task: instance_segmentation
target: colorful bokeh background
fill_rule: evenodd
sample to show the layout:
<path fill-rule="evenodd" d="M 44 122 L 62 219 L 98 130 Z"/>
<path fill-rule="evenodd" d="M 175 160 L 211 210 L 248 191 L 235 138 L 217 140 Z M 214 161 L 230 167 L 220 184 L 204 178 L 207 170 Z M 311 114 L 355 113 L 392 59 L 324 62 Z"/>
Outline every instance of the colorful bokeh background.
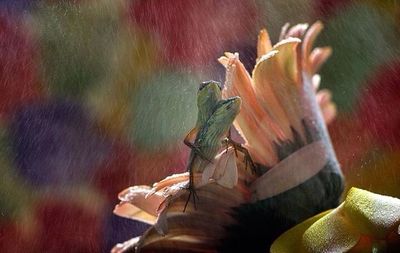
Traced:
<path fill-rule="evenodd" d="M 400 43 L 400 6 L 395 0 L 223 0 L 213 1 L 191 0 L 2 0 L 0 7 L 0 252 L 109 252 L 113 245 L 138 235 L 146 229 L 146 225 L 115 216 L 112 212 L 119 191 L 132 184 L 149 184 L 171 173 L 184 171 L 189 150 L 181 142 L 196 120 L 196 93 L 199 82 L 211 79 L 224 81 L 224 68 L 215 61 L 225 51 L 237 51 L 250 71 L 255 61 L 257 33 L 260 28 L 267 27 L 274 43 L 278 39 L 280 27 L 286 23 L 312 22 L 318 19 L 323 21 L 325 29 L 317 43 L 333 46 L 333 55 L 321 70 L 322 86 L 331 90 L 338 109 L 338 118 L 328 127 L 345 176 L 347 187 L 355 186 L 379 193 L 400 197 Z"/>

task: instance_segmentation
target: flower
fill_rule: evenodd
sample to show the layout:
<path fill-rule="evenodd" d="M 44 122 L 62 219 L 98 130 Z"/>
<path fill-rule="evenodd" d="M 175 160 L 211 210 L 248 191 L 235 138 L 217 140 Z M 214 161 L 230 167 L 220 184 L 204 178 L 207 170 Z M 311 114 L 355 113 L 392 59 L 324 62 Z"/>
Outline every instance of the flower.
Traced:
<path fill-rule="evenodd" d="M 281 143 L 288 140 L 292 141 L 300 135 L 301 140 L 305 142 L 306 134 L 303 129 L 302 121 L 306 115 L 304 104 L 302 100 L 302 90 L 307 83 L 312 83 L 315 90 L 319 87 L 320 77 L 316 72 L 322 64 L 331 55 L 331 48 L 327 47 L 321 48 L 317 47 L 311 51 L 312 45 L 316 37 L 322 28 L 322 24 L 318 21 L 308 29 L 308 24 L 299 24 L 288 30 L 288 25 L 283 27 L 280 40 L 276 45 L 272 46 L 266 29 L 260 31 L 257 49 L 257 62 L 251 78 L 244 66 L 240 61 L 239 54 L 227 53 L 218 60 L 227 68 L 226 87 L 223 94 L 225 97 L 240 96 L 243 101 L 242 109 L 235 122 L 235 126 L 246 140 L 246 146 L 255 160 L 260 163 L 269 166 L 275 165 L 280 159 L 275 147 L 276 143 Z M 330 91 L 322 90 L 315 96 L 322 110 L 322 114 L 326 123 L 330 123 L 336 115 L 336 106 L 332 103 Z M 303 43 L 300 38 L 304 38 Z"/>
<path fill-rule="evenodd" d="M 280 236 L 272 245 L 270 252 L 274 253 L 307 252 L 372 252 L 383 248 L 385 252 L 394 252 L 400 245 L 400 229 L 399 225 L 400 221 L 400 199 L 371 192 L 353 187 L 349 191 L 344 202 L 338 207 L 315 216 L 289 230 Z"/>
<path fill-rule="evenodd" d="M 320 212 L 337 206 L 343 187 L 341 172 L 330 142 L 325 123 L 331 121 L 335 114 L 335 108 L 327 91 L 316 92 L 320 80 L 316 72 L 331 52 L 330 48 L 318 48 L 311 50 L 315 38 L 322 28 L 321 23 L 317 22 L 309 28 L 304 24 L 298 25 L 288 30 L 288 25 L 283 28 L 280 42 L 272 47 L 266 30 L 262 30 L 259 37 L 257 62 L 252 77 L 247 73 L 237 54 L 227 53 L 218 60 L 228 69 L 225 87 L 222 92 L 224 99 L 229 99 L 234 96 L 241 96 L 241 109 L 233 124 L 245 140 L 244 144 L 222 150 L 211 163 L 204 163 L 204 168 L 197 169 L 193 176 L 197 199 L 195 196 L 196 205 L 190 205 L 186 208 L 189 193 L 186 189 L 188 182 L 188 173 L 175 174 L 150 186 L 136 186 L 127 188 L 119 196 L 120 202 L 113 211 L 121 216 L 150 223 L 152 227 L 140 237 L 117 245 L 112 252 L 117 253 L 130 250 L 146 252 L 266 252 L 273 240 L 289 228 Z M 253 170 L 249 170 L 249 157 L 255 161 Z"/>
<path fill-rule="evenodd" d="M 234 149 L 230 148 L 218 155 L 215 160 L 215 172 L 208 183 L 203 181 L 201 173 L 197 173 L 194 177 L 197 195 L 196 206 L 189 204 L 184 212 L 188 197 L 186 186 L 188 182 L 189 174 L 185 173 L 172 175 L 156 183 L 152 187 L 146 186 L 135 186 L 127 188 L 119 194 L 120 203 L 114 208 L 114 213 L 120 216 L 148 223 L 153 226 L 142 236 L 114 246 L 112 253 L 126 252 L 133 249 L 142 252 L 200 252 L 216 252 L 218 242 L 226 237 L 225 227 L 236 223 L 230 212 L 236 207 L 249 202 L 251 193 L 247 186 L 254 178 L 244 166 L 242 153 L 236 158 Z M 237 175 L 234 185 L 227 186 L 225 181 L 233 175 Z"/>

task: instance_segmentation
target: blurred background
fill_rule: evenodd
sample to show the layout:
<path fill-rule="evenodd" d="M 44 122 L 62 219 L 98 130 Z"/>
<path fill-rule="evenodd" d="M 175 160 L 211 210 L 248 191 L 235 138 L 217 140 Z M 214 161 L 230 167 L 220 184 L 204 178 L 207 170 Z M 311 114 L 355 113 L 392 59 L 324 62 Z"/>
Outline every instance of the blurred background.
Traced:
<path fill-rule="evenodd" d="M 113 245 L 140 234 L 146 229 L 145 225 L 112 215 L 118 192 L 132 184 L 150 184 L 173 172 L 184 172 L 189 150 L 181 142 L 196 120 L 196 93 L 199 82 L 212 79 L 224 82 L 224 68 L 215 60 L 226 51 L 238 52 L 249 71 L 255 63 L 257 33 L 264 26 L 270 31 L 272 41 L 276 43 L 281 26 L 288 22 L 292 24 L 322 20 L 325 28 L 317 44 L 333 46 L 333 54 L 321 71 L 322 87 L 330 89 L 338 108 L 338 118 L 328 127 L 348 186 L 356 186 L 379 193 L 400 197 L 400 43 L 400 7 L 396 0 L 224 0 L 212 1 L 190 0 L 45 0 L 0 0 L 0 252 L 109 252 Z"/>

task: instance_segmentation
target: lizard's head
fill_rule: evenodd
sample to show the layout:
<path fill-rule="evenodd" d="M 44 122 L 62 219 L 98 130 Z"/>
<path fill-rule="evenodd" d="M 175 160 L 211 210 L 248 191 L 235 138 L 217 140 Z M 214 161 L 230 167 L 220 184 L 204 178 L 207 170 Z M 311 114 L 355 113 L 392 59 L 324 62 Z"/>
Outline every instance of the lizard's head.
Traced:
<path fill-rule="evenodd" d="M 207 107 L 207 105 L 210 106 L 214 107 L 216 103 L 220 100 L 222 96 L 221 91 L 221 85 L 219 82 L 213 81 L 209 81 L 201 83 L 198 92 L 197 99 L 198 107 L 201 108 Z"/>
<path fill-rule="evenodd" d="M 200 84 L 200 85 L 197 96 L 198 116 L 198 121 L 201 125 L 202 124 L 209 118 L 215 108 L 217 104 L 222 98 L 222 94 L 221 90 L 220 83 L 215 81 L 208 81 Z"/>
<path fill-rule="evenodd" d="M 204 90 L 208 90 L 206 89 L 211 90 L 209 89 L 213 90 L 217 91 L 217 90 L 221 91 L 222 90 L 221 83 L 216 81 L 210 80 L 211 81 L 206 81 L 201 83 L 199 87 L 199 92 L 203 91 Z"/>
<path fill-rule="evenodd" d="M 215 111 L 214 109 L 213 115 L 215 118 L 215 120 L 221 122 L 221 124 L 225 124 L 230 126 L 235 118 L 238 114 L 240 110 L 241 102 L 241 101 L 240 97 L 235 96 L 237 97 L 232 97 L 227 99 L 221 100 L 219 102 L 216 106 Z"/>

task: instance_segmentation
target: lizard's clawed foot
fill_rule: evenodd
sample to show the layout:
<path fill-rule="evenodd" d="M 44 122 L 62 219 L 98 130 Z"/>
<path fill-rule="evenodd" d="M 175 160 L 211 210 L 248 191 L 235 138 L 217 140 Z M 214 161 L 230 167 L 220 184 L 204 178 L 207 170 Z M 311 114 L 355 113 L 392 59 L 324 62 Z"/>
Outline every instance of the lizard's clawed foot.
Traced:
<path fill-rule="evenodd" d="M 257 166 L 252 159 L 250 154 L 246 148 L 244 147 L 240 143 L 236 142 L 228 137 L 223 140 L 223 142 L 226 146 L 227 144 L 227 147 L 231 146 L 234 150 L 237 157 L 238 156 L 237 151 L 241 152 L 244 156 L 245 167 L 247 170 L 248 166 L 249 166 L 251 170 L 254 174 L 258 174 Z"/>
<path fill-rule="evenodd" d="M 187 199 L 184 207 L 183 212 L 185 212 L 188 204 L 190 200 L 193 194 L 193 202 L 195 209 L 197 208 L 196 204 L 196 200 L 199 200 L 199 198 L 194 187 L 194 186 L 189 184 L 189 186 L 184 188 L 185 189 L 189 191 L 189 195 Z"/>

